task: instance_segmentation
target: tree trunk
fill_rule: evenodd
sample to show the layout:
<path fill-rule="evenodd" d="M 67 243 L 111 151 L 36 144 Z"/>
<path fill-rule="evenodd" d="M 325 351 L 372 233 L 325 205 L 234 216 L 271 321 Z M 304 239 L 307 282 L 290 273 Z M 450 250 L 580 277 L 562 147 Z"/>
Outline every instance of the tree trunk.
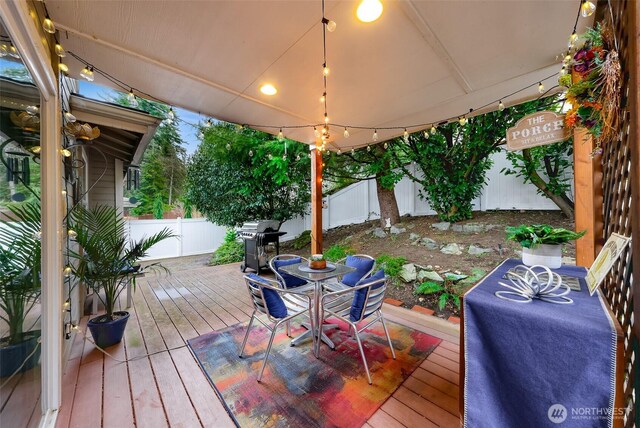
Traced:
<path fill-rule="evenodd" d="M 547 186 L 547 184 L 542 177 L 538 174 L 535 168 L 530 175 L 530 179 L 533 184 L 544 193 L 544 195 L 556 204 L 567 218 L 574 219 L 574 205 L 566 195 L 555 195 Z M 532 157 L 526 148 L 523 152 L 523 157 L 530 162 Z"/>
<path fill-rule="evenodd" d="M 386 219 L 390 219 L 390 224 L 393 225 L 400 221 L 400 216 L 394 189 L 388 189 L 382 186 L 380 178 L 376 178 L 376 186 L 378 199 L 380 207 L 380 221 L 381 227 L 386 227 Z"/>

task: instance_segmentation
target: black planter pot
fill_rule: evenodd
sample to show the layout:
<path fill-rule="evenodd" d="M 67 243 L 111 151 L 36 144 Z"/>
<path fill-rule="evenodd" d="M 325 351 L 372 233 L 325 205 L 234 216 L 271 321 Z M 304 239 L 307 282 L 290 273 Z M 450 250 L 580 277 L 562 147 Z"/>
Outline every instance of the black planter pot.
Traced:
<path fill-rule="evenodd" d="M 9 376 L 17 372 L 21 364 L 26 360 L 25 363 L 19 371 L 24 372 L 33 368 L 40 359 L 41 349 L 38 345 L 38 340 L 41 334 L 40 331 L 32 331 L 24 334 L 24 341 L 13 345 L 6 345 L 8 338 L 0 339 L 0 377 L 4 377 Z"/>
<path fill-rule="evenodd" d="M 113 314 L 116 319 L 110 320 L 104 315 L 96 317 L 88 321 L 88 327 L 97 346 L 101 348 L 106 348 L 115 344 L 119 343 L 122 339 L 126 325 L 130 315 L 128 312 L 123 311 L 119 312 L 114 312 Z"/>

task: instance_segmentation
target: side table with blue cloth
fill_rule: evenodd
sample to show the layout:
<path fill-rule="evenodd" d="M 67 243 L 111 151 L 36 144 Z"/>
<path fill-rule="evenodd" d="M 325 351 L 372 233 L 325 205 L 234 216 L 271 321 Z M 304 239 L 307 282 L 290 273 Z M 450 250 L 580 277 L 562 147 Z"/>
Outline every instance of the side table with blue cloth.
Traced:
<path fill-rule="evenodd" d="M 535 300 L 529 303 L 520 303 L 504 300 L 494 296 L 497 290 L 508 290 L 498 282 L 510 283 L 504 276 L 508 270 L 522 264 L 520 260 L 510 259 L 504 262 L 478 284 L 466 293 L 463 299 L 462 353 L 461 376 L 464 426 L 472 428 L 481 427 L 613 427 L 613 413 L 616 391 L 616 352 L 618 345 L 617 322 L 610 314 L 599 292 L 590 297 L 585 281 L 586 269 L 574 266 L 564 266 L 554 271 L 562 275 L 580 278 L 581 291 L 572 290 L 569 295 L 574 304 L 556 304 Z"/>

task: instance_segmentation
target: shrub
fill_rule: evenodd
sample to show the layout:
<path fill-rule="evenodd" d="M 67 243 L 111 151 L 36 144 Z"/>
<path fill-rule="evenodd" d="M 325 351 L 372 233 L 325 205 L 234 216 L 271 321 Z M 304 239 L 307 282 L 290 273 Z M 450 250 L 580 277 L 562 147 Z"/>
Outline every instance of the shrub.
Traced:
<path fill-rule="evenodd" d="M 295 250 L 299 250 L 305 247 L 311 243 L 311 232 L 310 230 L 306 230 L 303 232 L 297 237 L 293 240 L 293 247 Z"/>
<path fill-rule="evenodd" d="M 328 248 L 324 253 L 325 259 L 329 260 L 334 262 L 344 258 L 348 255 L 354 254 L 355 252 L 353 249 L 345 245 L 336 244 Z"/>
<path fill-rule="evenodd" d="M 386 275 L 394 279 L 398 278 L 399 274 L 402 269 L 403 265 L 407 263 L 406 258 L 402 257 L 394 257 L 387 254 L 381 254 L 376 260 L 376 269 L 383 269 Z"/>
<path fill-rule="evenodd" d="M 210 263 L 212 265 L 220 265 L 238 262 L 242 261 L 244 256 L 244 248 L 243 243 L 238 241 L 234 230 L 230 229 L 226 232 L 223 244 L 213 253 Z"/>
<path fill-rule="evenodd" d="M 431 281 L 424 282 L 417 287 L 415 291 L 415 294 L 429 295 L 439 293 L 438 306 L 440 310 L 444 309 L 448 301 L 450 301 L 458 308 L 460 308 L 460 295 L 453 282 L 448 280 L 443 283 L 439 283 Z"/>

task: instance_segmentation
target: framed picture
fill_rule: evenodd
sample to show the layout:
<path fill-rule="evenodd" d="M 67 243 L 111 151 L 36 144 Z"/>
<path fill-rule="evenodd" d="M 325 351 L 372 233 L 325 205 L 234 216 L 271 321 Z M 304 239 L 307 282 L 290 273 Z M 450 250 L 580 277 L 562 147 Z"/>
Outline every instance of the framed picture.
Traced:
<path fill-rule="evenodd" d="M 625 237 L 614 232 L 609 238 L 593 263 L 591 267 L 587 272 L 586 281 L 590 294 L 593 295 L 611 269 L 613 265 L 620 256 L 625 248 L 630 243 L 631 238 Z"/>

